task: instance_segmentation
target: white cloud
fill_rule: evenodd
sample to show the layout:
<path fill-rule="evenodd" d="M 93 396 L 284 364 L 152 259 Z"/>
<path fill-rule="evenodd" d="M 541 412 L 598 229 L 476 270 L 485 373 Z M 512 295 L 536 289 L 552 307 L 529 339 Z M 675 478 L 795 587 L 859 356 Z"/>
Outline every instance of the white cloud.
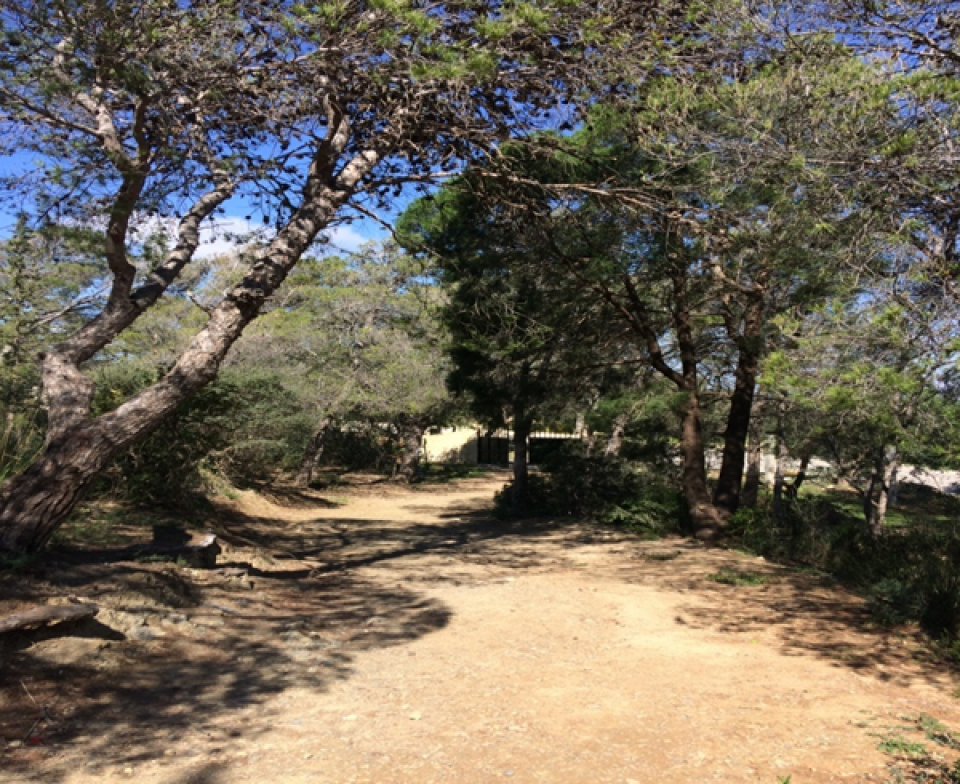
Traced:
<path fill-rule="evenodd" d="M 327 238 L 329 247 L 334 250 L 353 252 L 357 251 L 363 243 L 368 242 L 369 238 L 365 237 L 350 226 L 339 226 L 322 233 Z"/>
<path fill-rule="evenodd" d="M 225 216 L 212 221 L 208 221 L 201 225 L 200 244 L 195 255 L 199 258 L 209 258 L 221 255 L 231 254 L 251 242 L 269 240 L 274 236 L 275 230 L 260 223 L 253 222 L 239 217 Z"/>
<path fill-rule="evenodd" d="M 205 221 L 201 226 L 200 241 L 196 254 L 196 258 L 210 258 L 220 255 L 229 255 L 251 243 L 268 241 L 276 235 L 276 229 L 238 216 L 223 216 L 212 220 Z M 320 237 L 328 240 L 324 246 L 331 252 L 356 252 L 363 244 L 372 240 L 349 225 L 335 227 L 321 233 Z M 171 244 L 175 235 L 177 222 L 173 219 L 165 220 L 153 218 L 139 222 L 134 237 L 142 239 L 161 225 L 171 238 Z"/>

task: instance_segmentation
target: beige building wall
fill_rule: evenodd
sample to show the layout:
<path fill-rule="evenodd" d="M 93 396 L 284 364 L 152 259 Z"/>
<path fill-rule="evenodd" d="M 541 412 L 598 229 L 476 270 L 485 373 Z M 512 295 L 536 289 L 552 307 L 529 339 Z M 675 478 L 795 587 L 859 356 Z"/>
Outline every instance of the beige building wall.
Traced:
<path fill-rule="evenodd" d="M 456 428 L 444 428 L 438 433 L 429 433 L 424 436 L 424 458 L 431 463 L 445 463 L 476 464 L 478 460 L 478 452 L 477 433 L 475 429 L 470 427 L 460 427 Z"/>

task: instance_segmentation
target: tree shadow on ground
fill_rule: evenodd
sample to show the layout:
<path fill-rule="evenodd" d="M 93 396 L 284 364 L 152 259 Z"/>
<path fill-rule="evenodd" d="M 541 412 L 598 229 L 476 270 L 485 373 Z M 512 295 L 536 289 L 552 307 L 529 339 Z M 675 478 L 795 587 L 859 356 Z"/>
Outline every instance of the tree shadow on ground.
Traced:
<path fill-rule="evenodd" d="M 315 490 L 287 485 L 280 485 L 273 483 L 252 483 L 249 488 L 254 490 L 261 496 L 277 506 L 284 508 L 306 509 L 329 508 L 336 508 L 342 506 L 343 504 L 324 497 Z"/>
<path fill-rule="evenodd" d="M 224 762 L 223 749 L 269 728 L 272 703 L 292 687 L 322 693 L 351 675 L 358 651 L 404 644 L 445 627 L 452 620 L 450 608 L 416 587 L 439 581 L 456 584 L 502 579 L 503 574 L 577 568 L 580 574 L 674 591 L 680 596 L 678 624 L 744 639 L 759 635 L 786 655 L 817 656 L 884 680 L 943 682 L 945 670 L 934 663 L 915 660 L 916 647 L 872 624 L 861 599 L 822 584 L 820 577 L 679 539 L 647 542 L 580 523 L 549 520 L 503 521 L 491 517 L 486 502 L 451 507 L 423 506 L 424 520 L 339 518 L 319 504 L 317 514 L 282 520 L 233 510 L 220 511 L 219 530 L 245 574 L 241 583 L 228 576 L 158 564 L 68 565 L 34 577 L 31 591 L 55 578 L 57 591 L 108 603 L 118 612 L 147 609 L 152 614 L 146 628 L 163 634 L 153 638 L 133 631 L 117 642 L 91 636 L 57 643 L 55 639 L 0 653 L 0 743 L 13 741 L 24 745 L 0 750 L 0 768 L 25 781 L 59 782 L 80 764 L 101 771 L 163 758 L 172 741 L 186 740 L 197 763 L 191 778 L 172 778 L 170 784 L 215 783 Z M 724 569 L 755 572 L 769 578 L 759 585 L 724 585 L 709 578 Z M 29 596 L 27 584 L 8 579 L 0 584 Z M 126 604 L 116 605 L 116 590 Z"/>
<path fill-rule="evenodd" d="M 321 693 L 350 675 L 357 652 L 406 643 L 448 625 L 452 614 L 444 604 L 407 588 L 386 586 L 343 574 L 295 580 L 275 579 L 264 573 L 253 590 L 231 590 L 211 585 L 203 587 L 191 607 L 153 609 L 148 622 L 120 640 L 104 640 L 102 635 L 49 637 L 28 647 L 9 643 L 0 660 L 0 766 L 23 781 L 62 782 L 78 764 L 98 771 L 164 759 L 172 741 L 188 738 L 191 752 L 199 761 L 216 761 L 217 754 L 236 737 L 257 735 L 271 700 L 293 686 Z M 79 592 L 114 579 L 109 568 L 87 568 L 84 576 L 72 576 L 72 584 Z"/>
<path fill-rule="evenodd" d="M 751 640 L 762 638 L 788 656 L 812 655 L 883 681 L 906 685 L 918 680 L 947 685 L 958 672 L 934 654 L 927 639 L 914 625 L 893 629 L 879 625 L 862 598 L 834 584 L 830 578 L 818 572 L 787 567 L 728 550 L 704 548 L 696 543 L 672 540 L 668 548 L 678 556 L 659 560 L 649 554 L 667 551 L 661 542 L 644 545 L 640 557 L 643 564 L 642 577 L 629 578 L 677 592 L 684 597 L 675 622 L 688 627 L 723 633 Z M 741 575 L 757 584 L 732 584 L 721 582 L 730 575 Z"/>
<path fill-rule="evenodd" d="M 362 567 L 380 565 L 426 555 L 449 556 L 463 561 L 516 569 L 545 565 L 556 562 L 555 555 L 538 551 L 537 542 L 554 536 L 571 525 L 551 519 L 501 520 L 491 517 L 489 509 L 464 504 L 439 515 L 436 507 L 404 506 L 402 510 L 437 517 L 439 522 L 417 522 L 380 519 L 319 517 L 293 524 L 231 510 L 221 524 L 221 533 L 225 542 L 256 548 L 271 548 L 278 560 L 278 566 L 286 560 L 310 565 L 314 574 L 342 573 Z"/>

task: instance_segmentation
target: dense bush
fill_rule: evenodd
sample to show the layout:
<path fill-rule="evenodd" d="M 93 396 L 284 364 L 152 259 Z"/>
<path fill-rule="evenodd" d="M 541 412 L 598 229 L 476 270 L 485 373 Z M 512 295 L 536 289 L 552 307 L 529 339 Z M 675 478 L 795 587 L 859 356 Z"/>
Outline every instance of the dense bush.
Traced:
<path fill-rule="evenodd" d="M 919 621 L 925 630 L 936 639 L 955 640 L 960 636 L 960 534 L 948 524 L 938 528 L 893 529 L 880 538 L 870 535 L 862 520 L 823 497 L 794 500 L 785 506 L 781 519 L 775 519 L 769 508 L 742 509 L 732 517 L 729 532 L 731 539 L 747 549 L 775 559 L 788 560 L 819 568 L 867 594 L 876 617 L 884 622 L 895 623 L 911 620 Z"/>
<path fill-rule="evenodd" d="M 387 473 L 392 472 L 399 450 L 399 440 L 393 429 L 383 424 L 357 421 L 348 423 L 340 428 L 331 428 L 324 440 L 324 448 L 321 464 L 349 471 L 372 470 Z"/>
<path fill-rule="evenodd" d="M 676 489 L 644 472 L 633 462 L 613 457 L 589 457 L 569 449 L 559 451 L 543 464 L 541 473 L 531 475 L 525 510 L 526 515 L 550 515 L 591 519 L 600 523 L 621 526 L 637 532 L 657 535 L 682 529 L 686 518 L 684 502 Z M 513 485 L 509 483 L 497 497 L 497 509 L 504 516 L 513 513 L 512 500 Z"/>
<path fill-rule="evenodd" d="M 309 434 L 309 422 L 304 418 L 293 394 L 271 373 L 233 372 L 228 370 L 163 422 L 148 438 L 132 447 L 118 459 L 102 480 L 99 490 L 140 501 L 167 502 L 184 492 L 199 489 L 204 483 L 204 473 L 218 475 L 238 485 L 269 476 L 279 467 L 295 463 Z M 159 370 L 116 364 L 104 370 L 99 379 L 95 413 L 103 413 L 154 381 Z"/>

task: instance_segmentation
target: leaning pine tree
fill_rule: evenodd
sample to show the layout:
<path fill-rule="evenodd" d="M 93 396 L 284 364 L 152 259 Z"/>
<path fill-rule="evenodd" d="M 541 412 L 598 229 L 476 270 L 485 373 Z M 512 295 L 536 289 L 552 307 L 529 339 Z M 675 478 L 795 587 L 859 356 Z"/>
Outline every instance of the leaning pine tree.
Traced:
<path fill-rule="evenodd" d="M 602 98 L 607 86 L 630 83 L 630 62 L 653 63 L 653 41 L 669 41 L 664 26 L 691 24 L 685 11 L 666 7 L 673 0 L 536 0 L 343 0 L 309 3 L 256 0 L 104 0 L 0 0 L 0 150 L 25 163 L 23 172 L 4 181 L 5 189 L 25 188 L 40 215 L 102 223 L 110 277 L 108 301 L 100 313 L 40 357 L 48 424 L 45 446 L 34 462 L 0 488 L 0 552 L 33 551 L 43 546 L 101 471 L 118 455 L 214 378 L 226 353 L 320 233 L 353 204 L 364 208 L 407 182 L 422 181 L 489 154 L 501 140 L 544 125 L 562 108 L 566 115 L 586 95 Z M 94 387 L 83 366 L 174 286 L 196 252 L 202 223 L 232 198 L 255 199 L 278 231 L 252 260 L 241 282 L 225 295 L 164 377 L 107 414 L 91 415 Z M 129 253 L 136 224 L 151 215 L 181 216 L 170 252 L 151 270 L 137 269 Z"/>

